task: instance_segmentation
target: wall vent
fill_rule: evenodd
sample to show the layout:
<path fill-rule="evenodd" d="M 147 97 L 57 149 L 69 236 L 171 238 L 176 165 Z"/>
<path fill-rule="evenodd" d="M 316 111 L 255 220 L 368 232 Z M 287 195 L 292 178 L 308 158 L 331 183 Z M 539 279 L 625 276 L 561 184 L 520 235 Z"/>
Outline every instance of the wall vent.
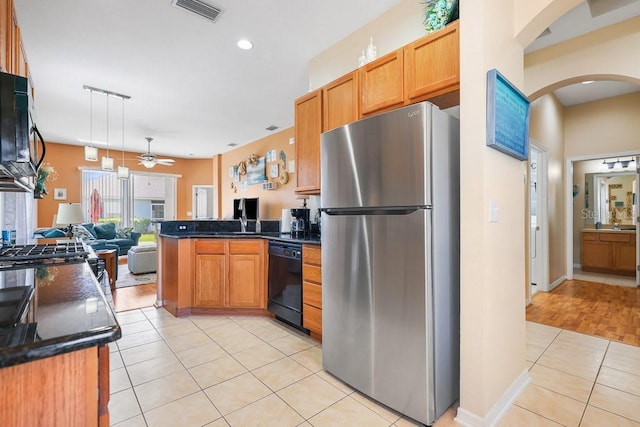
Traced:
<path fill-rule="evenodd" d="M 172 0 L 171 5 L 175 7 L 179 7 L 196 14 L 212 22 L 215 22 L 223 11 L 222 9 L 198 0 Z"/>

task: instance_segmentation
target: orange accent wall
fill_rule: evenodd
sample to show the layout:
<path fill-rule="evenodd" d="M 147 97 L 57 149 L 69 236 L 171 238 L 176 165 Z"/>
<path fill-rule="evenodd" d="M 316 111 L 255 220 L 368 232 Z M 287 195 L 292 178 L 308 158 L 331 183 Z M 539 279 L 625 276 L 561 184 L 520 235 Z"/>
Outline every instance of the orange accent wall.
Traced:
<path fill-rule="evenodd" d="M 263 190 L 262 184 L 247 185 L 247 191 L 242 191 L 239 186 L 234 190 L 231 186 L 233 178 L 229 177 L 229 168 L 246 159 L 250 154 L 255 154 L 259 157 L 266 156 L 267 151 L 273 149 L 277 151 L 276 161 L 266 163 L 266 172 L 268 181 L 277 181 L 277 179 L 269 178 L 269 169 L 271 165 L 278 163 L 281 171 L 282 165 L 279 155 L 281 150 L 285 152 L 287 162 L 295 159 L 295 145 L 289 144 L 289 139 L 294 136 L 294 128 L 292 127 L 238 148 L 221 155 L 219 170 L 220 176 L 220 204 L 220 218 L 233 218 L 233 198 L 260 197 L 259 216 L 263 219 L 281 219 L 281 209 L 301 206 L 301 202 L 296 200 L 295 190 L 296 184 L 295 174 L 290 174 L 288 183 L 284 185 L 277 183 L 277 189 L 271 190 Z M 245 181 L 247 176 L 243 176 L 240 181 Z"/>
<path fill-rule="evenodd" d="M 264 219 L 280 219 L 282 209 L 302 206 L 295 194 L 295 174 L 290 174 L 288 183 L 284 185 L 277 183 L 277 190 L 263 190 L 261 184 L 249 185 L 246 192 L 241 190 L 238 185 L 234 191 L 231 186 L 233 179 L 228 176 L 229 168 L 246 159 L 251 153 L 261 157 L 265 156 L 268 150 L 277 150 L 277 160 L 266 164 L 266 172 L 268 177 L 270 165 L 278 163 L 282 169 L 282 163 L 279 157 L 280 151 L 284 151 L 288 162 L 295 159 L 295 145 L 289 144 L 289 139 L 295 135 L 292 127 L 220 155 L 216 155 L 209 159 L 187 159 L 175 158 L 174 167 L 156 165 L 151 171 L 158 173 L 166 173 L 182 175 L 177 182 L 177 219 L 184 220 L 192 219 L 186 214 L 192 211 L 192 185 L 213 185 L 217 196 L 217 218 L 232 218 L 233 198 L 260 197 L 260 217 Z M 53 166 L 56 172 L 56 179 L 47 181 L 46 186 L 49 194 L 37 201 L 37 227 L 50 227 L 58 208 L 59 203 L 80 202 L 81 192 L 81 174 L 79 167 L 99 168 L 99 162 L 88 162 L 84 160 L 84 148 L 80 146 L 48 142 L 45 163 Z M 67 200 L 53 200 L 54 188 L 67 188 Z M 143 166 L 139 166 L 135 160 L 125 160 L 125 165 L 134 171 L 148 171 Z M 112 153 L 116 166 L 121 164 L 121 152 L 116 151 Z M 125 158 L 131 159 L 140 153 L 125 152 Z M 99 156 L 105 155 L 105 150 L 100 149 Z M 272 182 L 278 179 L 267 178 Z M 246 175 L 240 180 L 245 181 Z"/>
<path fill-rule="evenodd" d="M 79 167 L 85 167 L 94 168 L 99 167 L 99 162 L 88 162 L 84 160 L 84 148 L 81 146 L 53 143 L 48 142 L 45 163 L 53 166 L 56 172 L 55 181 L 48 180 L 46 184 L 48 194 L 43 199 L 37 200 L 37 227 L 50 227 L 54 216 L 57 212 L 59 203 L 80 202 L 81 192 L 81 174 Z M 158 173 L 166 173 L 183 175 L 177 181 L 177 219 L 190 219 L 186 213 L 192 209 L 192 185 L 214 185 L 213 166 L 214 159 L 185 159 L 175 158 L 175 166 L 168 166 L 156 165 L 151 171 Z M 54 200 L 53 196 L 54 188 L 67 188 L 67 200 Z M 149 171 L 142 166 L 138 166 L 135 160 L 125 160 L 125 165 L 135 171 Z M 121 164 L 121 152 L 114 152 L 113 154 L 116 166 Z M 140 153 L 125 152 L 125 158 L 133 158 Z M 99 157 L 105 154 L 104 150 L 100 150 Z"/>

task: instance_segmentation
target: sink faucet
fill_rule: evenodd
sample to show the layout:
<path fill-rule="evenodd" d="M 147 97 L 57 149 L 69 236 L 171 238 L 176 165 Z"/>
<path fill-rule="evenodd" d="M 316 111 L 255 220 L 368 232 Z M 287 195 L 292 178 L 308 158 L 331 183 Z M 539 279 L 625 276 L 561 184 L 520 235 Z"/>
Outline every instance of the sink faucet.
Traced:
<path fill-rule="evenodd" d="M 247 230 L 247 222 L 245 204 L 245 199 L 243 198 L 241 199 L 240 200 L 239 205 L 238 207 L 241 212 L 240 221 L 241 228 L 241 232 L 245 233 Z"/>

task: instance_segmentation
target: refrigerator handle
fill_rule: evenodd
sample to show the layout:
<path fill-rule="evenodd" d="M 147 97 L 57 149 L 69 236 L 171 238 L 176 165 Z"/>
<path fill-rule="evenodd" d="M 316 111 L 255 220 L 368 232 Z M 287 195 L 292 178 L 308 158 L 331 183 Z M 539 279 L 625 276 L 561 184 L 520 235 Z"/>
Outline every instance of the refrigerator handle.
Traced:
<path fill-rule="evenodd" d="M 411 207 L 378 207 L 356 208 L 358 207 L 350 208 L 319 208 L 319 211 L 331 216 L 344 215 L 409 215 L 421 209 L 431 209 L 431 206 L 413 206 Z"/>

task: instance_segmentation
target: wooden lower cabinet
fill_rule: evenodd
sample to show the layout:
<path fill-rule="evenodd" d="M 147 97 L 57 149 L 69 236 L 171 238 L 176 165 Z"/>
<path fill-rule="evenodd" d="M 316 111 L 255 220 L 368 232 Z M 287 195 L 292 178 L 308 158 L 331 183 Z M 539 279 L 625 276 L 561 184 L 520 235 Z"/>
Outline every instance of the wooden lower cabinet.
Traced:
<path fill-rule="evenodd" d="M 302 268 L 303 272 L 303 326 L 310 331 L 312 337 L 321 340 L 322 334 L 322 281 L 321 258 L 321 247 L 317 245 L 304 244 L 303 247 L 303 264 Z"/>
<path fill-rule="evenodd" d="M 226 255 L 224 254 L 197 254 L 195 258 L 194 304 L 194 306 L 201 307 L 221 307 L 225 306 L 225 294 L 227 270 L 226 269 Z"/>
<path fill-rule="evenodd" d="M 105 345 L 75 351 L 45 358 L 0 369 L 0 426 L 109 426 L 108 406 L 109 398 L 109 348 Z"/>
<path fill-rule="evenodd" d="M 193 289 L 193 295 L 194 307 L 233 308 L 266 308 L 265 289 L 265 272 L 264 249 L 265 241 L 261 239 L 242 240 L 238 239 L 198 239 L 195 243 L 195 271 Z"/>
<path fill-rule="evenodd" d="M 635 276 L 636 272 L 636 250 L 635 233 L 592 231 L 582 231 L 582 258 L 581 263 L 583 271 L 615 274 L 631 276 Z"/>

